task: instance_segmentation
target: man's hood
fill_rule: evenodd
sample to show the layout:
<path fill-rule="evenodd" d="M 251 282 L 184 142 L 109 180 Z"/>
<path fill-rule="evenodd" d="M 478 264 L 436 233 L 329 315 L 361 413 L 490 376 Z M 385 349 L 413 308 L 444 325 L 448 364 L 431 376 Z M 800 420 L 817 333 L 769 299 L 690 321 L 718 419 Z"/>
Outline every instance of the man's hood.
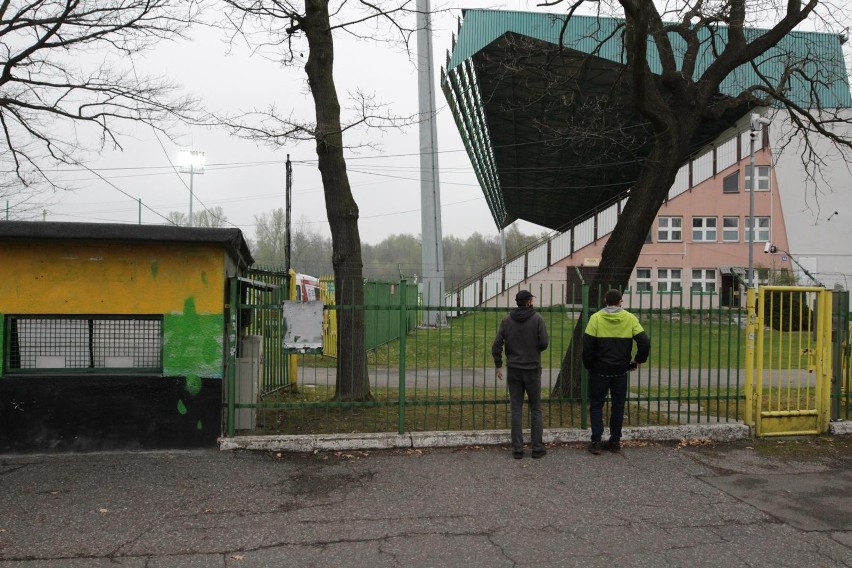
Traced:
<path fill-rule="evenodd" d="M 525 321 L 532 317 L 535 311 L 532 307 L 519 307 L 511 310 L 510 315 L 511 318 L 516 321 L 521 322 Z"/>

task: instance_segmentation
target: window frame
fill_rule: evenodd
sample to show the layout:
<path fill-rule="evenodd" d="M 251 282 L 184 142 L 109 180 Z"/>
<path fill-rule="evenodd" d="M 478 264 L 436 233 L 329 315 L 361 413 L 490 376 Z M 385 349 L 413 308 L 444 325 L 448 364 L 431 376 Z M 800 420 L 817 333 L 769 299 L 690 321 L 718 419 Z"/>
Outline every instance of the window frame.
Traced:
<path fill-rule="evenodd" d="M 722 185 L 722 189 L 724 194 L 735 194 L 740 193 L 740 171 L 736 169 L 736 171 L 723 178 Z M 734 179 L 733 185 L 728 181 Z"/>
<path fill-rule="evenodd" d="M 665 293 L 679 293 L 683 291 L 682 280 L 682 268 L 657 268 L 657 286 L 658 292 Z M 673 277 L 675 272 L 677 272 L 677 278 Z M 665 277 L 663 274 L 665 271 Z"/>
<path fill-rule="evenodd" d="M 636 291 L 639 293 L 649 293 L 653 292 L 652 279 L 652 267 L 636 267 Z M 640 271 L 647 271 L 647 277 L 640 276 Z"/>
<path fill-rule="evenodd" d="M 710 268 L 691 268 L 691 278 L 690 289 L 692 293 L 716 293 L 717 281 L 716 269 Z M 707 277 L 709 273 L 712 273 L 712 279 Z M 696 272 L 701 273 L 697 279 L 696 277 Z M 700 285 L 697 291 L 696 289 L 696 284 Z M 712 286 L 712 289 L 707 289 L 708 285 Z"/>
<path fill-rule="evenodd" d="M 38 374 L 141 374 L 162 375 L 164 356 L 164 315 L 110 314 L 6 314 L 3 318 L 3 371 L 5 375 Z M 133 359 L 134 364 L 130 366 L 118 366 L 122 359 Z M 64 358 L 62 366 L 50 366 L 60 358 Z M 107 366 L 111 357 L 114 364 Z M 39 365 L 40 356 L 43 364 Z"/>
<path fill-rule="evenodd" d="M 691 234 L 693 242 L 699 242 L 714 243 L 718 241 L 718 218 L 715 216 L 692 216 L 692 232 Z M 696 227 L 696 221 L 701 221 L 701 227 Z M 712 227 L 707 223 L 712 220 Z M 701 238 L 696 238 L 696 234 L 698 234 Z M 709 238 L 711 233 L 713 238 Z"/>
<path fill-rule="evenodd" d="M 670 242 L 683 242 L 683 216 L 659 216 L 657 223 L 658 228 L 657 235 L 657 243 Z M 676 225 L 668 223 L 677 221 Z M 674 234 L 678 234 L 677 238 L 674 238 Z M 665 227 L 663 224 L 665 219 Z"/>
<path fill-rule="evenodd" d="M 756 165 L 754 166 L 757 170 L 757 192 L 766 192 L 771 190 L 771 167 L 767 165 Z M 746 192 L 751 191 L 751 165 L 746 165 L 744 168 L 744 173 L 743 177 L 744 181 L 744 187 Z"/>
<path fill-rule="evenodd" d="M 739 225 L 740 217 L 736 216 L 723 216 L 722 233 L 722 242 L 740 242 L 740 234 Z M 726 233 L 732 230 L 730 227 L 725 227 L 725 222 L 729 220 L 733 220 L 737 223 L 733 229 L 736 233 L 736 237 L 733 239 L 727 238 Z"/>
<path fill-rule="evenodd" d="M 748 235 L 752 230 L 751 217 L 746 217 L 746 225 L 744 229 L 744 242 L 761 243 L 770 242 L 771 238 L 771 216 L 756 216 L 753 218 L 757 220 L 757 229 L 752 241 L 749 241 Z M 760 225 L 765 221 L 765 227 Z M 765 235 L 761 238 L 761 234 Z"/>

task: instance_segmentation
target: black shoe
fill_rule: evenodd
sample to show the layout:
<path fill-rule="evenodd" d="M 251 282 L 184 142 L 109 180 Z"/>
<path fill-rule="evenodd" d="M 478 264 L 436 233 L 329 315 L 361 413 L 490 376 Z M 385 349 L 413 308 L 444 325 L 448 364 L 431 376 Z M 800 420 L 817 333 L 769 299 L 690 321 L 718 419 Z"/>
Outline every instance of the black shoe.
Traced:
<path fill-rule="evenodd" d="M 620 442 L 618 441 L 607 440 L 601 444 L 601 448 L 609 451 L 614 453 L 620 451 L 621 447 Z"/>
<path fill-rule="evenodd" d="M 523 457 L 523 452 L 521 451 L 514 451 L 513 454 L 514 459 L 522 459 Z"/>
<path fill-rule="evenodd" d="M 539 459 L 543 457 L 547 454 L 546 450 L 541 450 L 539 451 L 533 451 L 532 454 L 532 458 L 535 459 Z"/>
<path fill-rule="evenodd" d="M 600 455 L 601 453 L 601 445 L 599 441 L 592 441 L 588 446 L 588 451 L 593 454 L 596 455 Z"/>

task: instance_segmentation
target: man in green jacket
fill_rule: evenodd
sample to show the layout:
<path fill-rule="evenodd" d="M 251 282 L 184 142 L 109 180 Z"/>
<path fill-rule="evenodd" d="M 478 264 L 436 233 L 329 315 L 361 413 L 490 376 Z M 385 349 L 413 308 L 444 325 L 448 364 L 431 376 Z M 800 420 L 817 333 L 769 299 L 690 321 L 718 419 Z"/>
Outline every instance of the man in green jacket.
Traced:
<path fill-rule="evenodd" d="M 542 458 L 546 453 L 543 443 L 543 423 L 541 407 L 541 352 L 547 348 L 549 340 L 544 320 L 533 308 L 533 295 L 527 290 L 520 290 L 516 295 L 517 307 L 503 318 L 492 346 L 492 355 L 495 363 L 497 379 L 502 380 L 502 352 L 505 344 L 507 375 L 507 382 L 510 395 L 511 417 L 511 438 L 514 459 L 523 458 L 522 416 L 524 393 L 527 395 L 531 425 L 532 458 Z"/>
<path fill-rule="evenodd" d="M 628 382 L 628 373 L 647 361 L 650 350 L 650 339 L 636 317 L 621 307 L 622 295 L 618 290 L 610 289 L 604 296 L 606 306 L 592 315 L 584 332 L 582 358 L 584 367 L 589 370 L 589 391 L 591 432 L 590 452 L 597 455 L 604 449 L 615 452 L 619 452 Z M 610 425 L 610 439 L 602 443 L 603 428 L 603 407 L 608 391 L 611 399 Z M 637 346 L 636 355 L 631 357 L 634 341 Z"/>

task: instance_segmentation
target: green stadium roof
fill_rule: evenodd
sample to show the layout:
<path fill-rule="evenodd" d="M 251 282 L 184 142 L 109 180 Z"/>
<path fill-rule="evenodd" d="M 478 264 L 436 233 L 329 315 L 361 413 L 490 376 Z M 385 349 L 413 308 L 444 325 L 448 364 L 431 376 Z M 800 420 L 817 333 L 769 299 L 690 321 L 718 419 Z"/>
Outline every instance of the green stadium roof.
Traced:
<path fill-rule="evenodd" d="M 592 121 L 573 102 L 616 92 L 627 107 L 631 93 L 624 72 L 626 58 L 618 29 L 624 20 L 573 15 L 566 27 L 564 16 L 545 13 L 484 10 L 466 10 L 441 83 L 497 226 L 503 228 L 518 218 L 558 230 L 623 196 L 635 181 L 649 147 L 647 138 L 640 135 L 645 121 L 631 112 L 600 108 Z M 803 107 L 852 108 L 852 102 L 842 50 L 842 40 L 835 34 L 794 32 L 762 57 L 757 66 L 760 73 L 770 81 L 779 77 L 788 61 L 809 58 L 810 74 L 819 76 L 819 83 L 792 82 L 788 96 Z M 753 109 L 745 103 L 727 112 L 721 120 L 704 122 L 687 150 L 690 156 L 715 139 Z M 625 135 L 623 140 L 570 139 L 561 135 L 567 124 L 599 124 L 603 120 L 627 133 L 638 132 L 638 136 Z M 751 65 L 744 65 L 728 76 L 720 88 L 719 99 L 735 97 L 745 88 L 761 82 Z M 695 72 L 698 77 L 712 61 L 712 43 L 709 34 Z M 652 71 L 660 72 L 655 46 L 650 42 L 648 60 Z M 575 74 L 582 64 L 582 80 L 571 82 L 557 80 Z M 728 30 L 722 27 L 713 40 L 724 46 Z M 686 50 L 680 36 L 672 36 L 674 50 Z M 746 35 L 757 37 L 766 30 L 750 29 Z"/>

